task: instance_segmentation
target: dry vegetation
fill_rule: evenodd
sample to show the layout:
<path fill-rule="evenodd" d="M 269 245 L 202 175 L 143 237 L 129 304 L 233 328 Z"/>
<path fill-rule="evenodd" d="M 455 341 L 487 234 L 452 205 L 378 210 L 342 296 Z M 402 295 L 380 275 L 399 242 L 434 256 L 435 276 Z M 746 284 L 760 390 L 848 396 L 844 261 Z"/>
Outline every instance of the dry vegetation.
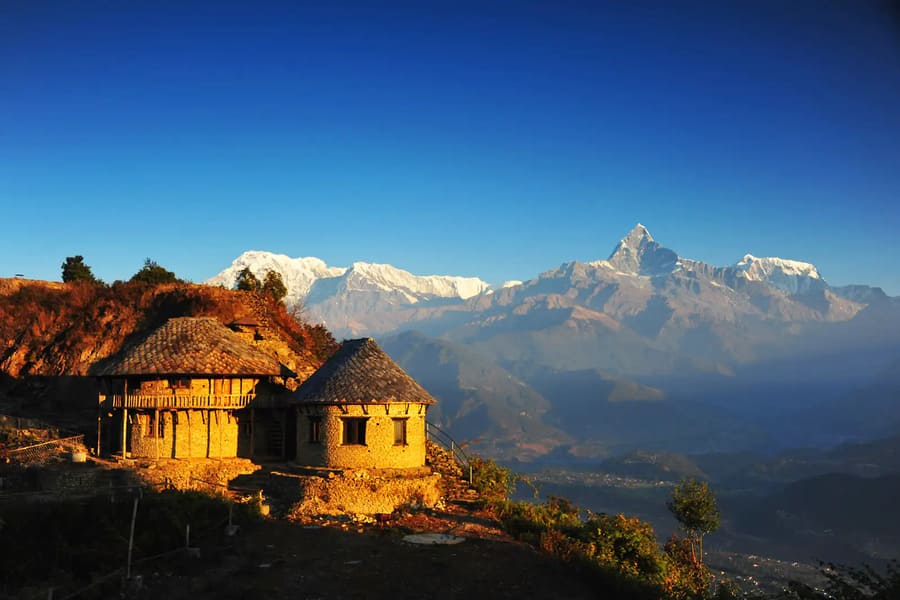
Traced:
<path fill-rule="evenodd" d="M 299 322 L 289 315 L 282 304 L 268 301 L 256 294 L 183 283 L 158 285 L 118 282 L 110 286 L 85 283 L 58 284 L 50 282 L 0 280 L 0 370 L 9 377 L 38 376 L 84 376 L 90 374 L 93 365 L 162 324 L 168 318 L 184 316 L 214 316 L 224 323 L 247 318 L 254 319 L 276 335 L 292 352 L 297 363 L 314 369 L 335 350 L 336 344 L 325 328 Z"/>

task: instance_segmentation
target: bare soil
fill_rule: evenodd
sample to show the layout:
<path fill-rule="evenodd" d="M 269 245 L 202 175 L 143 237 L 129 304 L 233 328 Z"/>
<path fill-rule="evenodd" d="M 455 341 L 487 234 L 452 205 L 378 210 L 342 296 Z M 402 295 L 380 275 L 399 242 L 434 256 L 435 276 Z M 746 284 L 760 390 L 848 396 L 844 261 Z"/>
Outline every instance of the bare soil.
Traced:
<path fill-rule="evenodd" d="M 576 599 L 597 597 L 588 584 L 575 570 L 520 543 L 510 540 L 485 513 L 453 506 L 445 512 L 427 511 L 396 514 L 389 523 L 361 524 L 352 522 L 304 523 L 270 519 L 245 526 L 235 538 L 222 538 L 222 546 L 201 548 L 201 558 L 191 559 L 179 556 L 142 568 L 143 587 L 136 595 L 143 598 L 195 599 L 199 598 L 246 599 L 253 598 L 357 599 L 468 598 L 545 598 Z M 463 544 L 424 546 L 403 542 L 403 536 L 415 532 L 451 533 L 466 538 Z"/>

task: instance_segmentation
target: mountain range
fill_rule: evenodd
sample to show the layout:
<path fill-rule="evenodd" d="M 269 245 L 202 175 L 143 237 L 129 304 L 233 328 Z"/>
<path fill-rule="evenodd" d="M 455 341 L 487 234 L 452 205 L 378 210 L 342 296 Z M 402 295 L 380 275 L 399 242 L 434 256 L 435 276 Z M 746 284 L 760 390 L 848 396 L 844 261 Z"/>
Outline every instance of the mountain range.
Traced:
<path fill-rule="evenodd" d="M 546 439 L 576 454 L 593 445 L 596 452 L 650 445 L 669 450 L 723 450 L 727 447 L 835 443 L 883 432 L 887 425 L 900 422 L 896 381 L 883 374 L 900 361 L 900 301 L 871 286 L 830 286 L 812 263 L 746 255 L 733 265 L 721 267 L 686 258 L 655 241 L 645 226 L 637 224 L 604 260 L 567 262 L 529 280 L 492 285 L 475 277 L 417 276 L 392 266 L 357 262 L 348 267 L 330 267 L 317 258 L 292 258 L 260 251 L 245 252 L 206 284 L 232 287 L 238 271 L 246 267 L 261 277 L 268 268 L 280 272 L 289 290 L 287 303 L 302 306 L 307 320 L 325 323 L 338 338 L 366 335 L 394 339 L 388 350 L 427 387 L 433 378 L 447 393 L 446 366 L 436 359 L 427 365 L 412 350 L 423 350 L 423 338 L 398 335 L 411 330 L 446 343 L 442 354 L 467 352 L 467 360 L 500 369 L 529 389 L 528 411 L 542 426 L 530 425 Z M 513 404 L 480 394 L 493 423 L 520 448 L 536 438 L 510 419 Z M 873 386 L 879 393 L 865 404 L 865 417 L 851 420 L 853 427 L 840 428 L 844 413 Z M 473 380 L 470 369 L 468 377 L 457 376 L 456 392 L 493 384 Z M 485 378 L 496 382 L 497 370 Z M 461 415 L 444 423 L 451 427 Z"/>

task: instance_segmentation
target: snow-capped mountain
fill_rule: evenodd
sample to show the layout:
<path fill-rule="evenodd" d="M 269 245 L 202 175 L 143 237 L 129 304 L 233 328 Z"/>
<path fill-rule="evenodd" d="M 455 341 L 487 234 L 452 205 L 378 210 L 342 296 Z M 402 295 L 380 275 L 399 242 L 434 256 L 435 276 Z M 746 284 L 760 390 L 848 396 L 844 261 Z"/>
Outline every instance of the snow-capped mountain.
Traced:
<path fill-rule="evenodd" d="M 209 285 L 233 288 L 238 274 L 244 269 L 249 268 L 261 281 L 267 271 L 272 270 L 280 274 L 289 292 L 285 300 L 288 305 L 293 305 L 305 299 L 315 281 L 324 278 L 331 278 L 343 275 L 348 269 L 339 267 L 330 267 L 322 260 L 314 257 L 292 258 L 287 255 L 255 250 L 250 250 L 243 253 L 234 260 L 229 267 L 204 282 Z"/>
<path fill-rule="evenodd" d="M 757 258 L 750 254 L 746 254 L 734 267 L 737 275 L 752 281 L 763 281 L 776 288 L 791 294 L 804 293 L 823 290 L 827 285 L 815 266 L 809 263 L 772 257 L 764 258 Z"/>
<path fill-rule="evenodd" d="M 702 330 L 719 332 L 728 327 L 743 327 L 752 320 L 754 331 L 810 321 L 842 321 L 852 318 L 861 308 L 881 297 L 873 288 L 830 288 L 814 264 L 778 258 L 758 258 L 748 254 L 735 264 L 721 267 L 682 257 L 654 240 L 647 228 L 639 224 L 620 240 L 607 259 L 585 262 L 572 261 L 527 281 L 509 281 L 493 286 L 478 278 L 440 275 L 419 276 L 391 265 L 355 261 L 348 267 L 334 267 L 315 257 L 296 258 L 259 251 L 244 252 L 229 267 L 205 283 L 233 287 L 238 272 L 247 267 L 261 279 L 269 269 L 280 272 L 288 289 L 287 305 L 303 304 L 308 320 L 325 323 L 339 337 L 388 334 L 412 328 L 443 336 L 459 328 L 509 327 L 512 321 L 503 316 L 508 310 L 521 324 L 540 311 L 572 310 L 581 319 L 587 316 L 616 330 L 659 339 L 667 331 L 674 339 L 691 331 L 687 339 L 696 339 Z M 738 343 L 733 352 L 740 353 L 744 347 Z"/>
<path fill-rule="evenodd" d="M 639 222 L 617 245 L 606 261 L 595 261 L 591 264 L 598 266 L 607 266 L 621 273 L 637 275 L 654 276 L 670 273 L 679 266 L 679 257 L 674 251 L 663 247 L 653 239 L 648 230 Z"/>
<path fill-rule="evenodd" d="M 292 258 L 285 255 L 255 250 L 250 250 L 237 257 L 228 268 L 203 283 L 210 285 L 234 287 L 237 275 L 246 267 L 261 280 L 270 269 L 281 275 L 289 292 L 285 300 L 289 306 L 303 301 L 309 306 L 328 299 L 338 293 L 381 293 L 391 295 L 395 302 L 413 304 L 438 298 L 463 300 L 491 290 L 489 284 L 475 277 L 447 276 L 417 276 L 388 264 L 355 262 L 349 267 L 334 267 L 315 257 Z"/>

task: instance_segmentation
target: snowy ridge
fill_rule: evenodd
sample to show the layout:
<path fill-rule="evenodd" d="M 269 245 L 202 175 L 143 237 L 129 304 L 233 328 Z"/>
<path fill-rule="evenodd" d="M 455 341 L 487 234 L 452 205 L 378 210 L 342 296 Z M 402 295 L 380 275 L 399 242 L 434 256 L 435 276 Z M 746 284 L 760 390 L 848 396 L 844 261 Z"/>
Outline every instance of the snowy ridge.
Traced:
<path fill-rule="evenodd" d="M 292 258 L 282 254 L 252 250 L 245 252 L 235 259 L 229 267 L 204 282 L 205 284 L 233 288 L 239 272 L 248 267 L 261 281 L 268 269 L 277 272 L 282 276 L 288 291 L 285 303 L 292 305 L 305 300 L 317 282 L 326 283 L 328 289 L 341 289 L 352 292 L 368 291 L 400 293 L 409 304 L 432 298 L 454 298 L 467 299 L 489 290 L 491 285 L 475 277 L 445 276 L 417 276 L 387 264 L 355 262 L 349 268 L 328 266 L 324 261 L 315 257 Z"/>
<path fill-rule="evenodd" d="M 345 268 L 327 266 L 325 262 L 315 257 L 292 258 L 287 255 L 255 250 L 251 250 L 243 253 L 234 260 L 228 268 L 203 283 L 208 285 L 221 286 L 234 289 L 237 274 L 245 268 L 249 268 L 251 272 L 261 280 L 267 271 L 272 270 L 280 274 L 288 290 L 286 300 L 287 304 L 292 305 L 301 300 L 308 294 L 314 282 L 320 279 L 340 276 L 347 272 Z"/>
<path fill-rule="evenodd" d="M 408 295 L 411 303 L 422 297 L 458 298 L 466 299 L 487 291 L 491 285 L 475 277 L 447 276 L 434 275 L 426 276 L 417 276 L 388 264 L 381 264 L 361 262 L 354 262 L 343 276 L 345 280 L 345 289 L 359 291 L 401 291 Z"/>
<path fill-rule="evenodd" d="M 736 275 L 752 281 L 762 281 L 791 294 L 802 293 L 824 288 L 824 281 L 813 264 L 774 257 L 759 258 L 747 253 L 734 267 Z"/>
<path fill-rule="evenodd" d="M 280 273 L 288 289 L 286 302 L 289 306 L 302 303 L 344 311 L 348 316 L 360 316 L 377 306 L 400 308 L 436 299 L 463 300 L 515 286 L 528 285 L 516 279 L 493 286 L 476 277 L 433 275 L 419 276 L 388 264 L 354 262 L 348 267 L 329 266 L 319 258 L 311 257 L 292 258 L 283 254 L 251 250 L 238 256 L 227 269 L 207 280 L 206 284 L 233 288 L 238 272 L 247 267 L 261 280 L 269 269 Z M 607 259 L 586 263 L 600 271 L 594 276 L 604 278 L 644 279 L 669 277 L 686 271 L 706 281 L 715 281 L 715 287 L 732 287 L 739 280 L 759 282 L 788 294 L 802 294 L 827 290 L 828 286 L 813 264 L 774 257 L 760 258 L 748 254 L 732 266 L 716 267 L 682 257 L 655 241 L 646 227 L 638 223 L 616 246 Z"/>

